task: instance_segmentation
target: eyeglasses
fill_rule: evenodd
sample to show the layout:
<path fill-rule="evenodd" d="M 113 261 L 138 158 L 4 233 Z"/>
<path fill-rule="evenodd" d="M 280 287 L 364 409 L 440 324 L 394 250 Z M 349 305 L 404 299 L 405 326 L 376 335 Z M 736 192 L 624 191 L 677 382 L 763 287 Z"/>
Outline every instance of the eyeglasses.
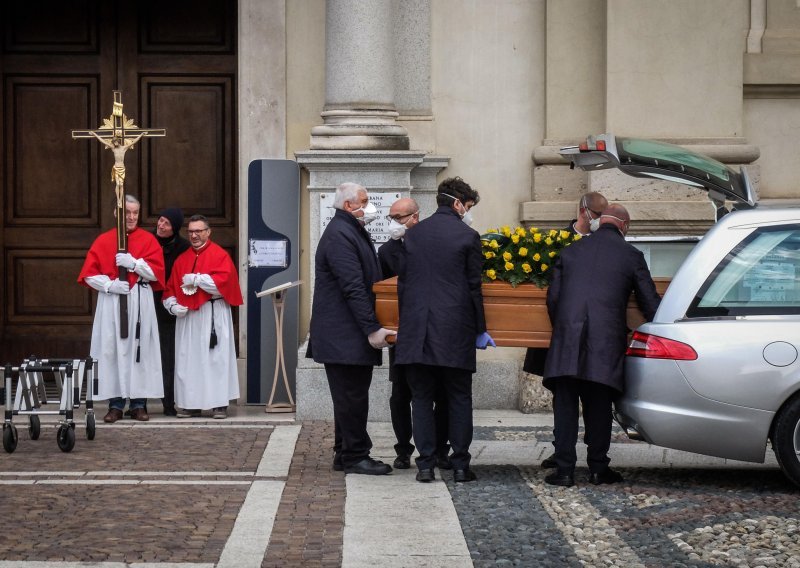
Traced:
<path fill-rule="evenodd" d="M 190 235 L 198 234 L 203 233 L 209 230 L 208 228 L 204 228 L 206 229 L 194 230 L 189 230 L 186 232 Z"/>
<path fill-rule="evenodd" d="M 415 212 L 402 215 L 386 215 L 385 218 L 388 222 L 393 220 L 397 222 L 401 222 L 400 220 L 414 215 L 418 213 L 418 211 L 415 211 Z"/>

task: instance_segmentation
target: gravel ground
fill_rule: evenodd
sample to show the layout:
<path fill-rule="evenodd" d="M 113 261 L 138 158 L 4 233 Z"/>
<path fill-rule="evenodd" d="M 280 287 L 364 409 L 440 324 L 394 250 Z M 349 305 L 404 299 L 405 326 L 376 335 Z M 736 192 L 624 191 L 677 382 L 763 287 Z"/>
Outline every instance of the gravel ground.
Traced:
<path fill-rule="evenodd" d="M 683 469 L 621 469 L 626 481 L 615 485 L 592 486 L 585 482 L 588 471 L 581 468 L 576 469 L 576 486 L 572 488 L 551 487 L 543 483 L 545 472 L 537 467 L 479 466 L 474 468 L 478 476 L 477 483 L 457 484 L 447 481 L 475 566 L 635 566 L 650 567 L 711 566 L 764 567 L 775 566 L 800 568 L 800 503 L 797 490 L 778 471 Z"/>

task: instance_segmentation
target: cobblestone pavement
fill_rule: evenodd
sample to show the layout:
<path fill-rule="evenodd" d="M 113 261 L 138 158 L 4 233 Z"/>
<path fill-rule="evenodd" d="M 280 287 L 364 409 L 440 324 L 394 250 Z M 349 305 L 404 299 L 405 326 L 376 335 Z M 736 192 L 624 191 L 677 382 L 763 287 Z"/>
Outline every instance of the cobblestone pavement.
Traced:
<path fill-rule="evenodd" d="M 610 456 L 626 482 L 610 486 L 591 486 L 585 480 L 588 471 L 578 468 L 575 488 L 547 487 L 538 464 L 552 449 L 552 416 L 477 410 L 473 461 L 478 482 L 455 485 L 450 472 L 438 472 L 434 484 L 418 484 L 412 468 L 385 477 L 349 476 L 331 470 L 332 423 L 323 421 L 301 423 L 241 406 L 228 421 L 167 419 L 156 415 L 150 423 L 123 422 L 98 426 L 96 440 L 86 440 L 80 425 L 74 451 L 65 454 L 57 449 L 53 424 L 44 423 L 40 440 L 29 440 L 24 421 L 15 421 L 21 434 L 15 453 L 0 452 L 0 514 L 4 529 L 0 542 L 0 567 L 44 568 L 147 566 L 217 567 L 414 566 L 786 566 L 800 568 L 800 505 L 798 489 L 785 480 L 770 455 L 766 465 L 735 463 L 656 448 L 628 440 L 616 429 Z M 392 434 L 389 424 L 370 424 L 375 456 L 392 461 Z"/>

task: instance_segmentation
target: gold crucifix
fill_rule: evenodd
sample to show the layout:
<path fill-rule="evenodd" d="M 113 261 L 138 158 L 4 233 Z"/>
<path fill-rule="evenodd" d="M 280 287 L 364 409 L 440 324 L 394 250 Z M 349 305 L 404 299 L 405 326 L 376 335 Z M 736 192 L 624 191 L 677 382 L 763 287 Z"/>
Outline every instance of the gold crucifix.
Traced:
<path fill-rule="evenodd" d="M 111 117 L 103 119 L 103 127 L 92 130 L 72 130 L 72 139 L 95 138 L 113 152 L 115 160 L 111 175 L 111 181 L 115 183 L 116 205 L 116 219 L 118 252 L 127 252 L 127 233 L 125 223 L 125 209 L 124 188 L 125 172 L 124 157 L 126 152 L 133 147 L 141 138 L 156 137 L 162 137 L 166 135 L 165 129 L 143 129 L 136 126 L 133 120 L 128 118 L 123 112 L 121 92 L 114 90 L 113 95 L 114 99 Z M 121 297 L 120 306 L 120 321 L 121 325 L 120 334 L 122 338 L 127 338 L 127 303 Z M 127 270 L 120 266 L 119 271 L 120 280 L 127 280 Z"/>

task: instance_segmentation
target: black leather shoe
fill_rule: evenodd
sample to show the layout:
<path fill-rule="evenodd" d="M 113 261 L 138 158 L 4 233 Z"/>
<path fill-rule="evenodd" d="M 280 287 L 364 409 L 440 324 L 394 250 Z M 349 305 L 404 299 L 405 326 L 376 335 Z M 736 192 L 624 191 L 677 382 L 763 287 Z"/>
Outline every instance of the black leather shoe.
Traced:
<path fill-rule="evenodd" d="M 344 469 L 341 459 L 341 455 L 337 453 L 334 454 L 334 455 L 332 467 L 334 471 L 343 471 Z"/>
<path fill-rule="evenodd" d="M 555 458 L 555 454 L 553 454 L 541 461 L 541 467 L 544 469 L 554 469 L 558 467 Z"/>
<path fill-rule="evenodd" d="M 589 477 L 589 482 L 595 485 L 606 484 L 610 484 L 622 482 L 623 478 L 621 474 L 609 468 L 600 473 L 591 473 Z"/>
<path fill-rule="evenodd" d="M 456 469 L 454 472 L 454 482 L 470 482 L 476 480 L 477 478 L 474 472 L 470 469 Z"/>
<path fill-rule="evenodd" d="M 383 475 L 390 473 L 392 471 L 392 467 L 380 461 L 369 458 L 365 458 L 353 465 L 344 467 L 344 472 L 347 474 Z"/>
<path fill-rule="evenodd" d="M 419 482 L 427 483 L 435 480 L 435 474 L 433 469 L 420 469 L 416 475 L 416 480 Z"/>
<path fill-rule="evenodd" d="M 392 466 L 396 469 L 410 469 L 410 456 L 406 455 L 398 455 L 394 461 Z"/>
<path fill-rule="evenodd" d="M 545 477 L 544 482 L 550 485 L 553 485 L 565 487 L 572 487 L 574 484 L 574 475 L 562 475 L 556 472 Z"/>
<path fill-rule="evenodd" d="M 437 456 L 437 467 L 441 470 L 449 470 L 453 469 L 453 466 L 448 455 L 443 455 Z"/>

